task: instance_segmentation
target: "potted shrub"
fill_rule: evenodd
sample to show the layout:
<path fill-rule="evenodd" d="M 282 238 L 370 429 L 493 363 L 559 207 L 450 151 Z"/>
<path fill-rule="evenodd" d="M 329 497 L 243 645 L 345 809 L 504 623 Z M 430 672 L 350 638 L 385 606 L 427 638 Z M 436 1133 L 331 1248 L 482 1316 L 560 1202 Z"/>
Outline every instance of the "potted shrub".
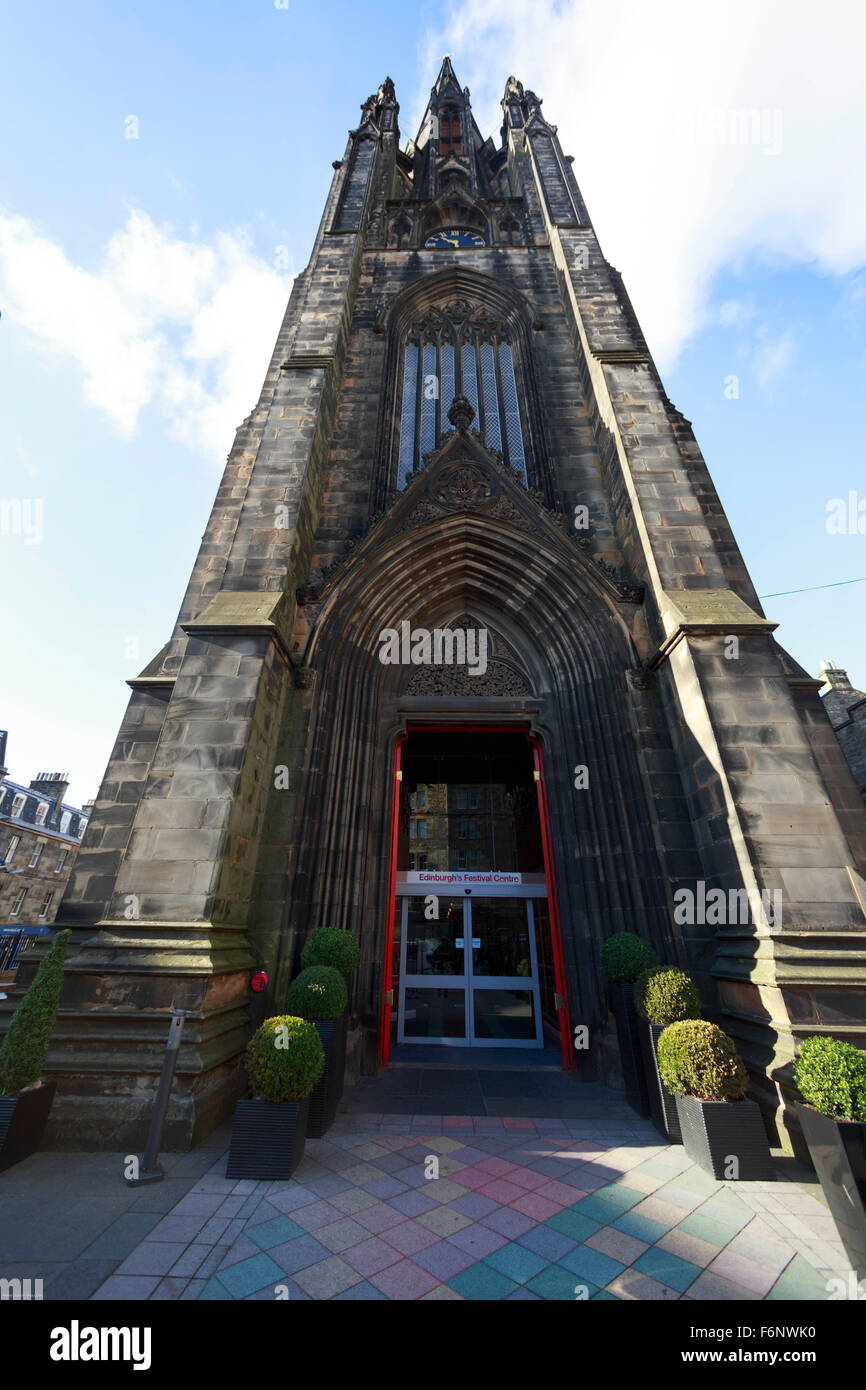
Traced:
<path fill-rule="evenodd" d="M 658 1065 L 663 1084 L 675 1095 L 683 1145 L 688 1156 L 716 1178 L 724 1180 L 772 1180 L 774 1175 L 767 1136 L 758 1104 L 744 1098 L 749 1078 L 732 1039 L 713 1023 L 700 1020 L 684 1020 L 670 1024 L 659 1036 L 657 1047 Z"/>
<path fill-rule="evenodd" d="M 71 932 L 67 929 L 57 932 L 27 991 L 16 1009 L 0 1049 L 0 1172 L 36 1151 L 40 1145 L 56 1089 L 55 1081 L 41 1082 L 41 1074 L 56 1021 L 62 984 L 64 960 Z"/>
<path fill-rule="evenodd" d="M 324 1053 L 319 1036 L 313 1024 L 301 1018 L 285 1015 L 266 1018 L 248 1043 L 245 1059 L 254 1097 L 239 1101 L 236 1107 L 226 1176 L 232 1178 L 285 1180 L 291 1177 L 303 1158 L 307 1124 L 308 1098 L 324 1070 Z"/>
<path fill-rule="evenodd" d="M 843 1041 L 832 1037 L 812 1036 L 803 1043 L 792 1070 L 803 1102 L 795 1102 L 795 1109 L 826 1199 L 848 1257 L 859 1276 L 866 1275 L 866 1053 Z"/>
<path fill-rule="evenodd" d="M 332 928 L 319 928 L 311 932 L 302 948 L 301 963 L 304 968 L 315 966 L 328 966 L 338 970 L 345 978 L 356 969 L 360 959 L 360 952 L 353 934 L 347 930 Z"/>
<path fill-rule="evenodd" d="M 657 1041 L 663 1029 L 672 1023 L 700 1017 L 700 999 L 696 986 L 686 973 L 674 967 L 657 967 L 641 974 L 635 983 L 634 994 L 636 1011 L 644 1021 L 640 1031 L 652 1119 L 657 1128 L 674 1142 L 681 1143 L 681 1134 L 675 1099 L 663 1084 L 658 1070 Z"/>
<path fill-rule="evenodd" d="M 325 1060 L 324 1072 L 310 1095 L 307 1133 L 312 1137 L 322 1137 L 333 1122 L 343 1089 L 346 1050 L 347 1008 L 347 992 L 343 975 L 336 969 L 329 966 L 308 966 L 299 974 L 289 987 L 286 1006 L 292 1014 L 310 1021 L 314 1024 L 322 1044 Z"/>
<path fill-rule="evenodd" d="M 644 971 L 659 965 L 658 956 L 651 945 L 633 933 L 621 932 L 606 938 L 601 949 L 601 964 L 608 978 L 610 1006 L 615 1019 L 627 1102 L 641 1114 L 650 1114 L 648 1091 L 641 1056 L 641 1042 L 639 1024 L 634 1005 L 634 983 Z"/>

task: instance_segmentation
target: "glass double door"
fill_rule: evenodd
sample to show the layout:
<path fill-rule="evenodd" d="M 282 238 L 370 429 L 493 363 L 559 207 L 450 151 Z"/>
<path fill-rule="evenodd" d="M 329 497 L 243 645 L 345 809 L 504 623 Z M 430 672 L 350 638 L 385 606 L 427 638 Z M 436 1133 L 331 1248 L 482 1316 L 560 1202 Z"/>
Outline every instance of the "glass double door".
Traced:
<path fill-rule="evenodd" d="M 533 903 L 531 897 L 439 897 L 435 899 L 406 895 L 397 903 L 400 914 L 400 984 L 398 1004 L 398 1041 L 486 1047 L 543 1047 Z"/>

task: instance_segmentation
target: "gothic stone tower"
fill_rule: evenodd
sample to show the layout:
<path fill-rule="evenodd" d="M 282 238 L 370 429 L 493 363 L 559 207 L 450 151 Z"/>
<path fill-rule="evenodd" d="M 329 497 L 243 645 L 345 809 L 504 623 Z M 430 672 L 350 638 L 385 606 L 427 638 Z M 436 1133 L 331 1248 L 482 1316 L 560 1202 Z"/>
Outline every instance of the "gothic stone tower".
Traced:
<path fill-rule="evenodd" d="M 448 751 L 515 736 L 534 770 L 512 776 L 518 795 L 537 794 L 544 851 L 533 880 L 539 976 L 548 970 L 548 1010 L 569 1062 L 572 1029 L 586 1023 L 591 1046 L 574 1056 L 578 1077 L 615 1079 L 616 1065 L 598 950 L 612 931 L 636 931 L 695 974 L 708 1013 L 736 1037 L 766 1112 L 784 1138 L 790 1063 L 799 1041 L 815 1030 L 864 1037 L 866 815 L 811 679 L 775 642 L 689 424 L 667 397 L 618 272 L 605 260 L 570 165 L 536 95 L 508 78 L 500 142 L 483 138 L 446 57 L 416 139 L 401 149 L 396 96 L 390 78 L 366 101 L 335 172 L 310 263 L 295 283 L 259 401 L 238 432 L 172 636 L 137 679 L 57 923 L 76 930 L 50 1066 L 59 1088 L 52 1114 L 54 1143 L 112 1147 L 142 1144 L 173 1005 L 188 1011 L 165 1143 L 185 1147 L 228 1114 L 243 1085 L 242 1050 L 257 1019 L 279 1010 L 305 934 L 320 924 L 352 929 L 363 952 L 351 999 L 350 1068 L 375 1070 L 404 984 L 392 939 L 400 892 L 432 855 L 406 858 L 407 812 L 400 757 L 420 734 Z M 381 661 L 382 632 L 487 632 L 487 669 Z M 484 867 L 471 845 L 439 868 Z M 270 974 L 265 996 L 249 992 L 254 969 Z M 509 968 L 534 978 L 536 955 Z"/>

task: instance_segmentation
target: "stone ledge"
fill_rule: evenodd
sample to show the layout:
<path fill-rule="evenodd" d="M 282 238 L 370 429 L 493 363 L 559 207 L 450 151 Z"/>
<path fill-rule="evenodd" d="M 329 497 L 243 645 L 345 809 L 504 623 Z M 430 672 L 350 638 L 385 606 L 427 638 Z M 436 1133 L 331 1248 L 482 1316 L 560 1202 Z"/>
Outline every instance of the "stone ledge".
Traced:
<path fill-rule="evenodd" d="M 181 624 L 182 630 L 189 635 L 206 637 L 217 634 L 228 635 L 238 633 L 270 636 L 276 643 L 290 662 L 289 632 L 290 616 L 288 611 L 289 605 L 285 593 L 264 592 L 240 590 L 222 590 L 216 594 L 201 614 L 194 620 Z"/>

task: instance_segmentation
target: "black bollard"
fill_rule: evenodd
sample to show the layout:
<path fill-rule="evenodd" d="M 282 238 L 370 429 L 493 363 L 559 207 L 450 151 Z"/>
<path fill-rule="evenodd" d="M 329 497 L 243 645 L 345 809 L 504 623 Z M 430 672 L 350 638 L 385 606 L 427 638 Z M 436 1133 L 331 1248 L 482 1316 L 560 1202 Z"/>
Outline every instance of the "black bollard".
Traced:
<path fill-rule="evenodd" d="M 136 1185 L 163 1180 L 165 1174 L 158 1161 L 163 1129 L 181 1038 L 186 1010 L 173 1009 L 167 1044 L 144 1156 L 138 1176 L 124 1178 L 128 1185 Z"/>

